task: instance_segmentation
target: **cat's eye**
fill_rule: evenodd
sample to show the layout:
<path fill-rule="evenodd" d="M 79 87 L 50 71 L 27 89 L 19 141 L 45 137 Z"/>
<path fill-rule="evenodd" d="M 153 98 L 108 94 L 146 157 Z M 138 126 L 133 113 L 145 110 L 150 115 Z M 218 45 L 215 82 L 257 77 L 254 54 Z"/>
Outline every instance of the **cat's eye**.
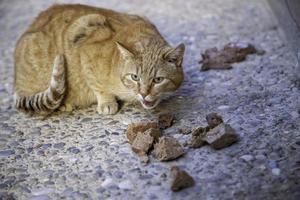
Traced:
<path fill-rule="evenodd" d="M 162 82 L 164 79 L 164 77 L 157 77 L 153 79 L 153 82 L 157 84 Z"/>
<path fill-rule="evenodd" d="M 139 81 L 139 79 L 138 75 L 134 74 L 131 74 L 131 79 L 134 81 Z"/>

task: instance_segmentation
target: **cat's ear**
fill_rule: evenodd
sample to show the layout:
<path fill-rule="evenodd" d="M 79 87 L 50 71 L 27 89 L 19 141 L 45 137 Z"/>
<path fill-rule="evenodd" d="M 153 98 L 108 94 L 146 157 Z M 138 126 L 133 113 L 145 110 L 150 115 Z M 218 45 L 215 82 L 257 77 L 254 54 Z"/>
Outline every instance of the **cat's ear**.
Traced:
<path fill-rule="evenodd" d="M 126 59 L 131 58 L 134 56 L 133 53 L 132 53 L 126 48 L 121 44 L 118 42 L 116 42 L 117 48 L 122 58 L 126 60 Z"/>
<path fill-rule="evenodd" d="M 174 63 L 178 66 L 181 66 L 183 59 L 185 49 L 185 45 L 182 43 L 177 46 L 177 47 L 172 49 L 165 53 L 163 57 L 166 61 Z"/>

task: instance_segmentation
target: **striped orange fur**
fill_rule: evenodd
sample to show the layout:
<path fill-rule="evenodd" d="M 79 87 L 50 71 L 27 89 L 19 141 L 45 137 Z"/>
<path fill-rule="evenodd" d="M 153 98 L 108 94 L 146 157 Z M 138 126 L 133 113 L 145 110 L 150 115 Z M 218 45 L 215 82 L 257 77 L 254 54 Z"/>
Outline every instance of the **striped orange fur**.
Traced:
<path fill-rule="evenodd" d="M 16 45 L 15 54 L 15 107 L 19 110 L 30 113 L 48 114 L 58 109 L 68 109 L 76 107 L 85 107 L 98 102 L 97 112 L 104 114 L 114 114 L 120 109 L 117 100 L 121 100 L 129 102 L 140 101 L 144 108 L 149 109 L 154 108 L 163 97 L 173 92 L 181 85 L 183 78 L 182 62 L 184 51 L 183 43 L 174 49 L 165 41 L 156 28 L 148 19 L 134 15 L 125 14 L 105 9 L 76 4 L 77 5 L 55 5 L 40 14 L 21 37 Z"/>

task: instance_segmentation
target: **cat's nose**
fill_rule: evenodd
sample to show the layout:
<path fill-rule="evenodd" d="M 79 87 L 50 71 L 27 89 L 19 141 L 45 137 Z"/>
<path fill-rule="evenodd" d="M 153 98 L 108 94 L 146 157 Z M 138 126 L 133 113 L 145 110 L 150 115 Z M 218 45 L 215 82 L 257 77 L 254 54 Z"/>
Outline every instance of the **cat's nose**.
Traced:
<path fill-rule="evenodd" d="M 140 93 L 142 92 L 139 93 L 142 98 L 145 99 L 148 94 L 144 93 Z"/>

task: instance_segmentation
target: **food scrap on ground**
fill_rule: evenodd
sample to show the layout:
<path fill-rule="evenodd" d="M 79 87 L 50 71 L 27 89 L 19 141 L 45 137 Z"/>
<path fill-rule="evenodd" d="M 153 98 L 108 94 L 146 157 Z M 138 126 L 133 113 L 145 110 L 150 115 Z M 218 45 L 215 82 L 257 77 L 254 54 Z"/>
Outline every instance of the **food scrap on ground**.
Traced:
<path fill-rule="evenodd" d="M 137 123 L 133 123 L 128 126 L 126 133 L 129 142 L 131 145 L 139 132 L 144 132 L 149 129 L 151 128 L 158 129 L 158 123 L 156 122 L 141 122 Z"/>
<path fill-rule="evenodd" d="M 215 127 L 224 122 L 223 121 L 223 120 L 221 116 L 216 113 L 211 113 L 207 115 L 206 116 L 206 120 L 210 129 L 214 128 Z"/>
<path fill-rule="evenodd" d="M 216 47 L 208 49 L 203 53 L 205 54 L 201 54 L 202 58 L 202 60 L 198 62 L 202 65 L 201 70 L 204 71 L 211 69 L 230 69 L 232 68 L 231 64 L 236 62 L 240 62 L 244 61 L 249 54 L 255 54 L 261 55 L 265 52 L 261 50 L 257 50 L 252 44 L 250 44 L 238 42 L 236 43 L 230 43 L 226 45 L 225 46 L 222 50 L 218 50 Z"/>
<path fill-rule="evenodd" d="M 191 133 L 191 131 L 192 131 L 190 127 L 182 127 L 177 130 L 182 134 L 186 135 Z"/>
<path fill-rule="evenodd" d="M 130 124 L 127 129 L 127 137 L 132 149 L 139 157 L 142 164 L 147 164 L 149 161 L 148 153 L 154 148 L 154 156 L 160 161 L 168 161 L 176 159 L 180 157 L 185 153 L 183 148 L 176 138 L 169 136 L 162 136 L 161 131 L 172 126 L 174 117 L 170 114 L 164 114 L 159 116 L 158 122 L 143 122 Z M 238 140 L 238 138 L 234 130 L 230 125 L 225 123 L 220 115 L 216 113 L 211 113 L 206 115 L 207 127 L 200 127 L 192 128 L 187 126 L 178 128 L 178 131 L 183 134 L 187 134 L 191 133 L 192 137 L 188 143 L 189 147 L 194 148 L 199 148 L 208 143 L 213 149 L 220 149 L 229 146 Z M 179 191 L 185 188 L 193 186 L 195 183 L 194 179 L 186 172 L 175 166 L 171 168 L 171 173 L 174 177 L 171 183 L 171 191 Z M 160 178 L 163 180 L 167 177 L 165 175 Z"/>
<path fill-rule="evenodd" d="M 155 144 L 154 145 L 154 152 L 157 159 L 161 161 L 166 161 L 173 160 L 183 155 L 184 153 L 184 151 L 182 145 L 173 137 L 168 136 L 164 136 L 159 138 L 159 142 Z"/>
<path fill-rule="evenodd" d="M 165 129 L 171 126 L 172 126 L 174 118 L 175 117 L 171 114 L 161 114 L 160 116 L 159 114 L 158 125 L 159 123 L 159 128 L 161 129 Z"/>
<path fill-rule="evenodd" d="M 151 134 L 152 131 L 156 132 L 158 131 L 157 129 L 153 129 L 151 128 L 144 132 L 139 132 L 135 138 L 131 146 L 133 151 L 138 154 L 142 152 L 147 153 L 153 145 L 154 139 L 154 138 Z"/>
<path fill-rule="evenodd" d="M 127 129 L 127 137 L 133 151 L 138 154 L 140 159 L 141 163 L 146 164 L 150 161 L 149 160 L 147 153 L 148 153 L 150 149 L 152 149 L 154 143 L 158 141 L 158 139 L 161 135 L 160 129 L 158 127 L 158 123 L 154 122 L 142 122 L 138 123 L 134 123 L 129 125 Z"/>
<path fill-rule="evenodd" d="M 207 133 L 204 138 L 205 141 L 210 144 L 210 146 L 214 148 L 215 149 L 221 149 L 229 146 L 237 141 L 237 136 L 233 128 L 228 124 L 221 123 L 219 125 L 212 129 L 208 132 Z"/>
<path fill-rule="evenodd" d="M 171 183 L 171 190 L 176 192 L 186 188 L 191 187 L 195 185 L 195 181 L 194 180 L 186 171 L 182 170 L 177 166 L 173 166 L 171 169 L 171 173 L 174 178 L 173 179 Z"/>
<path fill-rule="evenodd" d="M 138 153 L 139 158 L 141 163 L 144 164 L 150 163 L 149 162 L 149 158 L 147 154 L 148 153 L 143 152 L 139 152 L 141 153 Z"/>
<path fill-rule="evenodd" d="M 225 124 L 223 121 L 222 117 L 216 113 L 211 113 L 206 116 L 206 121 L 207 119 L 208 126 L 195 128 L 192 132 L 192 136 L 190 141 L 189 142 L 189 146 L 193 148 L 199 148 L 203 146 L 207 143 L 210 144 L 211 147 L 215 149 L 219 149 L 224 148 L 229 146 L 238 140 L 238 138 L 234 130 L 229 124 Z"/>
<path fill-rule="evenodd" d="M 198 127 L 192 130 L 192 137 L 190 141 L 189 142 L 189 146 L 193 148 L 199 148 L 203 146 L 204 144 L 205 146 L 205 140 L 204 142 L 203 138 L 208 130 L 208 128 L 206 127 Z"/>

